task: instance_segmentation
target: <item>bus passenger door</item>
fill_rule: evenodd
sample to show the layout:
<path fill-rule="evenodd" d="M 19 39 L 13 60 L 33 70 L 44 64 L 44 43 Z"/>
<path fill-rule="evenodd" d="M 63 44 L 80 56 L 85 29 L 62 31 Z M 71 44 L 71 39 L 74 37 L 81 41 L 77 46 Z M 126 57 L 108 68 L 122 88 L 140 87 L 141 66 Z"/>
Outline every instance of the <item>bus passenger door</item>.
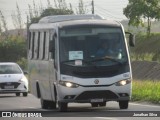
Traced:
<path fill-rule="evenodd" d="M 55 91 L 54 84 L 56 80 L 56 75 L 55 60 L 55 51 L 56 53 L 55 48 L 55 34 L 52 30 L 50 34 L 49 50 L 50 54 L 49 55 L 49 73 L 50 77 L 49 75 L 50 79 L 50 88 L 52 100 L 55 101 Z"/>

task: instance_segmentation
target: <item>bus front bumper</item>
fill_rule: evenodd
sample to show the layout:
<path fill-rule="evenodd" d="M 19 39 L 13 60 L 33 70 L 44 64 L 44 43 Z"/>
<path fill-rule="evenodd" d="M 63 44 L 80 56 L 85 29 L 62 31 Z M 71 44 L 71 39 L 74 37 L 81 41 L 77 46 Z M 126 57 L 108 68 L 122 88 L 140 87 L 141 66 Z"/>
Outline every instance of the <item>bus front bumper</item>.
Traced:
<path fill-rule="evenodd" d="M 60 102 L 64 102 L 68 103 L 71 102 L 84 103 L 99 102 L 116 101 L 129 101 L 131 96 L 131 84 L 128 84 L 124 86 L 115 86 L 115 85 L 107 87 L 92 87 L 88 88 L 83 87 L 73 88 L 68 88 L 63 86 L 59 87 L 58 94 L 58 99 Z"/>

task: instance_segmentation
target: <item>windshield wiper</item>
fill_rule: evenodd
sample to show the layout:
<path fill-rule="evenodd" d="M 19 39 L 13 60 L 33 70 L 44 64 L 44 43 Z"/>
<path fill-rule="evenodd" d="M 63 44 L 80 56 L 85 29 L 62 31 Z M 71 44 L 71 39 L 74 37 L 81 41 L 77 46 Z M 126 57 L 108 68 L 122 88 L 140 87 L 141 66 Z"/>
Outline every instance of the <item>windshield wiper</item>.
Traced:
<path fill-rule="evenodd" d="M 104 56 L 106 57 L 97 58 L 90 60 L 85 60 L 79 59 L 71 60 L 63 61 L 62 63 L 66 64 L 64 63 L 75 62 L 77 60 L 78 62 L 78 60 L 82 61 L 82 67 L 83 65 L 83 64 L 92 65 L 96 67 L 98 66 L 94 63 L 100 61 L 108 60 L 118 63 L 122 65 L 122 64 L 126 62 L 121 62 L 116 58 L 109 56 Z M 74 63 L 74 65 L 75 65 L 75 64 Z M 78 66 L 78 65 L 77 64 L 77 66 Z M 80 66 L 81 66 L 81 65 L 80 64 Z"/>
<path fill-rule="evenodd" d="M 69 60 L 61 62 L 64 63 L 75 62 L 77 60 L 78 62 L 78 60 L 82 61 L 82 66 L 84 63 L 88 65 L 93 65 L 95 64 L 91 62 L 86 60 L 79 59 L 75 59 L 73 60 Z"/>
<path fill-rule="evenodd" d="M 120 64 L 124 64 L 117 59 L 113 57 L 109 56 L 104 56 L 106 57 L 96 58 L 87 62 L 94 62 L 101 61 L 108 60 L 119 63 Z"/>

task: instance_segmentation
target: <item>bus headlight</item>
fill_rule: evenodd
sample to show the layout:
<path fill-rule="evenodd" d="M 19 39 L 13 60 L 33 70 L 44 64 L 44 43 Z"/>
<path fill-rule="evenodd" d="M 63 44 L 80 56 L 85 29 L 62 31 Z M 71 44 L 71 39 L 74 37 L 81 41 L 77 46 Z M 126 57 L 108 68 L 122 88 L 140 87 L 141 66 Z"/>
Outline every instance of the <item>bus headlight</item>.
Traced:
<path fill-rule="evenodd" d="M 123 86 L 127 84 L 131 83 L 131 80 L 127 79 L 129 80 L 122 80 L 115 83 L 116 86 Z"/>
<path fill-rule="evenodd" d="M 66 81 L 61 81 L 60 79 L 59 83 L 60 85 L 71 88 L 76 88 L 80 86 L 78 84 Z"/>

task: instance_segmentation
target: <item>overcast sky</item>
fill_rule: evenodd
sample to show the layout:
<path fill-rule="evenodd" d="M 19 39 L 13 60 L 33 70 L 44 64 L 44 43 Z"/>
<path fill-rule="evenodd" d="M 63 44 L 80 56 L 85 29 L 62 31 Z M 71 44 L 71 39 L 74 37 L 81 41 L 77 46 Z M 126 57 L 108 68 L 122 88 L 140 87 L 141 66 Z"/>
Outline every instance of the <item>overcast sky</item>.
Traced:
<path fill-rule="evenodd" d="M 108 19 L 112 19 L 120 21 L 127 18 L 123 15 L 123 8 L 125 8 L 127 6 L 128 2 L 128 0 L 94 0 L 95 8 L 95 14 L 99 14 L 99 15 L 103 16 Z M 33 5 L 33 0 L 0 0 L 0 9 L 3 13 L 6 19 L 7 19 L 8 25 L 9 28 L 13 28 L 11 16 L 12 13 L 16 11 L 16 3 L 18 4 L 21 11 L 21 12 L 24 22 L 26 21 L 26 14 L 28 11 L 28 4 Z M 93 0 L 83 0 L 84 4 L 87 6 L 88 10 L 88 14 L 91 14 L 91 1 Z M 78 7 L 78 1 L 80 0 L 66 0 L 67 4 L 71 3 L 74 9 Z M 37 5 L 38 5 L 42 4 L 44 8 L 47 6 L 47 0 L 34 0 L 36 4 Z M 50 0 L 51 3 L 54 7 L 54 0 Z"/>

